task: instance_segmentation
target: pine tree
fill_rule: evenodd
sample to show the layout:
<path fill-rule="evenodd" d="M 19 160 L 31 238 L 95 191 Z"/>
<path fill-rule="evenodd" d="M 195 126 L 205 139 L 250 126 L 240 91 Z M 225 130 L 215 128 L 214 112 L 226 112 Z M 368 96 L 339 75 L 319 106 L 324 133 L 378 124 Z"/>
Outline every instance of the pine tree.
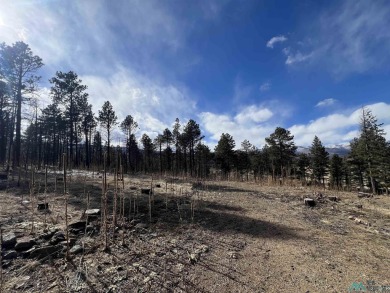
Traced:
<path fill-rule="evenodd" d="M 126 136 L 126 140 L 127 152 L 126 151 L 127 157 L 127 162 L 129 170 L 131 169 L 131 154 L 132 144 L 133 140 L 130 139 L 133 134 L 134 131 L 138 128 L 138 124 L 131 115 L 127 115 L 125 119 L 121 122 L 120 127 L 123 132 Z"/>
<path fill-rule="evenodd" d="M 373 194 L 378 193 L 377 187 L 380 181 L 385 181 L 386 173 L 385 171 L 388 167 L 386 163 L 387 144 L 385 137 L 385 131 L 381 128 L 383 124 L 378 124 L 376 117 L 372 114 L 371 110 L 363 108 L 360 123 L 360 136 L 351 142 L 351 154 L 352 162 L 355 163 L 355 167 L 359 162 L 359 166 L 362 170 L 362 176 L 367 173 Z"/>
<path fill-rule="evenodd" d="M 297 160 L 298 174 L 301 180 L 304 179 L 302 180 L 306 181 L 306 174 L 308 169 L 310 165 L 310 159 L 308 155 L 304 153 L 300 153 L 298 156 Z"/>
<path fill-rule="evenodd" d="M 310 157 L 312 173 L 313 177 L 320 183 L 322 179 L 322 183 L 324 184 L 324 178 L 327 173 L 327 169 L 329 164 L 329 155 L 325 148 L 322 144 L 320 140 L 317 136 L 315 136 L 312 145 L 310 149 Z"/>
<path fill-rule="evenodd" d="M 225 176 L 229 175 L 228 174 L 231 170 L 234 165 L 235 157 L 234 149 L 235 147 L 235 142 L 233 138 L 230 134 L 226 133 L 227 134 L 223 133 L 222 134 L 215 149 L 215 157 L 217 165 L 219 166 Z"/>
<path fill-rule="evenodd" d="M 335 154 L 336 155 L 333 155 L 330 161 L 330 166 L 329 170 L 330 176 L 330 183 L 332 186 L 336 186 L 338 188 L 342 187 L 342 179 L 344 175 L 344 171 L 343 160 L 339 155 Z"/>
<path fill-rule="evenodd" d="M 289 167 L 291 167 L 293 160 L 295 156 L 296 147 L 293 140 L 294 136 L 290 132 L 290 131 L 280 127 L 277 127 L 274 132 L 270 136 L 265 139 L 268 146 L 269 146 L 269 150 L 268 150 L 271 162 L 273 174 L 273 179 L 278 174 L 283 177 L 285 177 L 288 171 Z M 279 173 L 276 167 L 279 167 Z"/>
<path fill-rule="evenodd" d="M 143 134 L 142 139 L 141 137 L 141 142 L 143 146 L 144 164 L 144 171 L 146 174 L 146 172 L 151 170 L 152 162 L 152 158 L 154 146 L 151 139 L 147 134 Z"/>
<path fill-rule="evenodd" d="M 98 122 L 99 121 L 101 126 L 106 130 L 107 136 L 107 141 L 106 139 L 107 145 L 107 165 L 109 168 L 110 164 L 110 160 L 111 152 L 110 154 L 111 135 L 112 131 L 117 124 L 117 117 L 110 102 L 106 101 L 103 105 L 101 110 L 99 110 Z"/>
<path fill-rule="evenodd" d="M 13 164 L 17 167 L 20 165 L 21 141 L 22 105 L 26 94 L 32 93 L 37 89 L 36 85 L 40 78 L 36 73 L 43 65 L 42 59 L 33 53 L 29 46 L 23 42 L 19 41 L 10 46 L 9 46 L 4 43 L 0 44 L 0 79 L 6 80 L 11 91 L 11 96 L 15 102 L 15 120 L 15 138 Z M 12 129 L 11 144 L 13 140 L 13 131 Z"/>
<path fill-rule="evenodd" d="M 56 72 L 56 76 L 49 80 L 52 85 L 51 90 L 53 101 L 54 103 L 61 105 L 66 109 L 64 115 L 67 122 L 69 149 L 69 154 L 67 157 L 71 163 L 78 163 L 78 156 L 77 147 L 79 140 L 78 136 L 80 132 L 80 124 L 82 120 L 82 107 L 87 104 L 88 95 L 86 92 L 87 86 L 83 85 L 81 79 L 79 79 L 77 74 L 72 71 L 66 73 L 60 72 Z M 73 149 L 76 144 L 76 153 Z"/>

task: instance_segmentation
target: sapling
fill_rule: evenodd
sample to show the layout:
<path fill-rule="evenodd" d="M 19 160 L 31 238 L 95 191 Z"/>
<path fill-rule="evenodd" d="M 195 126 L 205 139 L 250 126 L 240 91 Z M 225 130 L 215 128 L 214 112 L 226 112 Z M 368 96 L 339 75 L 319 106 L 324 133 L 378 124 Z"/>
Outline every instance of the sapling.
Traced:
<path fill-rule="evenodd" d="M 66 155 L 64 152 L 63 157 L 63 176 L 64 188 L 63 193 L 65 201 L 65 217 L 66 235 L 66 242 L 67 246 L 66 251 L 66 260 L 69 260 L 69 236 L 68 217 L 68 202 L 67 191 L 67 187 L 66 164 Z"/>

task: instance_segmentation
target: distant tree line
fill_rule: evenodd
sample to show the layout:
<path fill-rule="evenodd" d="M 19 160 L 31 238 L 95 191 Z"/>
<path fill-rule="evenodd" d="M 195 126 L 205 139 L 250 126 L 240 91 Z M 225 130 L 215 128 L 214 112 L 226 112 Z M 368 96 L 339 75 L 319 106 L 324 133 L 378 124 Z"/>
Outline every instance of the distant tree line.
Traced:
<path fill-rule="evenodd" d="M 333 188 L 370 188 L 375 194 L 390 187 L 390 145 L 380 124 L 369 109 L 362 108 L 359 136 L 351 141 L 349 155 L 342 157 L 336 154 L 330 157 L 318 136 L 314 137 L 309 153 L 298 153 L 294 141 L 294 137 L 289 130 L 279 127 L 265 139 L 265 145 L 260 150 L 245 139 L 237 149 L 233 136 L 224 132 L 213 151 L 201 141 L 204 137 L 198 124 L 192 119 L 182 125 L 178 117 L 174 122 L 171 130 L 167 128 L 153 139 L 144 133 L 138 141 L 135 135 L 139 125 L 129 113 L 123 121 L 119 121 L 110 102 L 106 101 L 96 115 L 92 110 L 86 86 L 74 71 L 58 72 L 49 80 L 51 85 L 50 91 L 51 103 L 41 110 L 34 101 L 40 78 L 36 73 L 43 65 L 42 58 L 34 55 L 28 45 L 20 41 L 12 45 L 0 44 L 0 163 L 5 170 L 35 167 L 40 168 L 47 165 L 60 168 L 62 163 L 62 154 L 66 153 L 69 168 L 103 169 L 103 156 L 107 152 L 107 165 L 111 168 L 122 166 L 125 173 L 152 173 L 203 178 L 218 176 L 225 179 L 258 180 L 269 178 L 282 184 L 287 180 L 299 180 L 305 184 L 328 184 Z M 112 146 L 112 132 L 121 129 L 125 138 L 124 146 Z M 28 119 L 22 115 L 27 102 L 33 110 Z M 27 121 L 27 126 L 22 128 L 22 120 Z"/>

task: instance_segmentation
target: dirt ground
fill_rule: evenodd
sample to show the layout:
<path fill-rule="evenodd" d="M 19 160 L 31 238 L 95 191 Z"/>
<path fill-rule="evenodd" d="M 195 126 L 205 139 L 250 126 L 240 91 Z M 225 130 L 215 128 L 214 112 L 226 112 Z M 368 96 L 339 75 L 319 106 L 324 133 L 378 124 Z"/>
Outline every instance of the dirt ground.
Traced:
<path fill-rule="evenodd" d="M 124 178 L 124 191 L 118 193 L 118 205 L 124 197 L 124 218 L 119 216 L 115 230 L 110 219 L 108 226 L 108 250 L 104 251 L 104 227 L 99 216 L 89 224 L 90 232 L 72 235 L 71 246 L 78 244 L 84 248 L 81 253 L 71 254 L 71 260 L 65 260 L 64 251 L 39 259 L 32 258 L 22 251 L 12 260 L 3 260 L 2 287 L 3 292 L 347 292 L 353 282 L 365 283 L 372 281 L 377 285 L 390 286 L 390 197 L 384 195 L 367 198 L 358 198 L 357 193 L 332 191 L 296 186 L 270 186 L 252 182 L 209 181 L 198 183 L 189 181 L 138 176 Z M 15 187 L 13 182 L 0 184 L 0 222 L 4 235 L 13 232 L 19 239 L 29 237 L 36 239 L 52 228 L 65 231 L 65 204 L 62 181 L 55 184 L 53 174 L 49 178 L 46 197 L 49 203 L 49 213 L 36 210 L 36 203 L 44 201 L 44 175 L 36 178 L 35 195 L 31 197 L 26 183 L 21 187 Z M 101 208 L 101 179 L 96 175 L 87 177 L 81 174 L 72 174 L 68 181 L 69 192 L 68 221 L 72 223 L 82 220 L 87 204 L 88 192 L 90 200 L 89 208 Z M 111 216 L 114 193 L 113 177 L 109 175 L 108 209 Z M 303 200 L 306 196 L 316 199 L 316 207 L 305 206 Z M 141 189 L 153 187 L 153 196 L 141 194 Z M 329 196 L 336 196 L 338 201 L 331 201 Z M 32 219 L 35 227 L 32 232 Z"/>

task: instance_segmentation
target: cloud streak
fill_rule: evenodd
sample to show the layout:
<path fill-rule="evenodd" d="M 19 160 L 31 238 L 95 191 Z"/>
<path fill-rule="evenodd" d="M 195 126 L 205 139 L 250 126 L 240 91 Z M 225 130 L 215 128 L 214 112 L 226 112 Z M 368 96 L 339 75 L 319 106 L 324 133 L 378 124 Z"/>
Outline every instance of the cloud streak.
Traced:
<path fill-rule="evenodd" d="M 325 99 L 321 101 L 316 104 L 316 107 L 326 107 L 334 105 L 337 101 L 338 100 L 331 98 L 327 98 L 329 99 Z"/>
<path fill-rule="evenodd" d="M 267 47 L 272 49 L 272 47 L 273 49 L 275 44 L 284 42 L 288 40 L 285 36 L 281 35 L 273 37 L 266 43 L 266 45 Z"/>

